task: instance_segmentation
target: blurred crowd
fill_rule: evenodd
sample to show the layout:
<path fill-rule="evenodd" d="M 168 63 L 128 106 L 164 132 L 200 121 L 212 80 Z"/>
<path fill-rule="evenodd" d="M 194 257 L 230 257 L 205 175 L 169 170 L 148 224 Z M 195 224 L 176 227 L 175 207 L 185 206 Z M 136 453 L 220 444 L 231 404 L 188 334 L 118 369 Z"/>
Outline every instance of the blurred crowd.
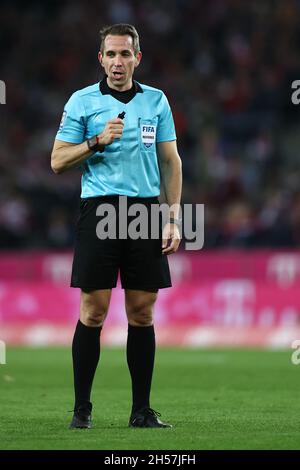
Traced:
<path fill-rule="evenodd" d="M 74 91 L 99 81 L 102 75 L 97 59 L 99 44 L 99 29 L 106 24 L 124 22 L 134 24 L 139 31 L 143 60 L 134 77 L 140 82 L 163 89 L 173 109 L 184 176 L 183 203 L 205 203 L 205 247 L 300 247 L 300 107 L 291 103 L 292 82 L 300 78 L 300 0 L 294 0 L 114 0 L 64 0 L 25 1 L 2 0 L 0 18 L 0 44 L 1 66 L 0 79 L 6 82 L 7 104 L 0 107 L 0 249 L 67 248 L 72 246 L 80 196 L 80 170 L 75 170 L 55 176 L 50 169 L 50 154 L 65 102 Z"/>

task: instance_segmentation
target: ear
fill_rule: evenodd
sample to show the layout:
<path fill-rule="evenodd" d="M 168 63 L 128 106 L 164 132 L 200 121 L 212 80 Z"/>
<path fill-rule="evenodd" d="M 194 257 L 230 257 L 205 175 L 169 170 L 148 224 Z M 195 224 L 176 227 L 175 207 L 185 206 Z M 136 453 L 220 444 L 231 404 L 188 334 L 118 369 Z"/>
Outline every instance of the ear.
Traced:
<path fill-rule="evenodd" d="M 138 67 L 139 64 L 142 58 L 142 53 L 143 52 L 139 51 L 136 57 L 135 64 L 135 68 Z"/>
<path fill-rule="evenodd" d="M 103 56 L 100 50 L 98 53 L 98 60 L 101 66 L 103 67 L 103 65 L 102 60 Z"/>

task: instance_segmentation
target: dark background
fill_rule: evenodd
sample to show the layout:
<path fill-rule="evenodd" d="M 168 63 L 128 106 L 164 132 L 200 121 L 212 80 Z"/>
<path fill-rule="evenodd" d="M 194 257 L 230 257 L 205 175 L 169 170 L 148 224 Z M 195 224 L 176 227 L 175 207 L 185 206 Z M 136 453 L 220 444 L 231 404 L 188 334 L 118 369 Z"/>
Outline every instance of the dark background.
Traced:
<path fill-rule="evenodd" d="M 256 248 L 265 247 L 298 247 L 300 243 L 300 106 L 291 104 L 292 81 L 300 78 L 300 1 L 243 0 L 162 0 L 158 2 L 126 0 L 108 1 L 0 1 L 0 79 L 6 82 L 8 103 L 0 107 L 0 250 L 45 248 L 64 249 L 72 246 L 74 225 L 77 215 L 80 190 L 80 174 L 77 169 L 58 176 L 53 174 L 50 167 L 50 154 L 65 102 L 74 91 L 98 81 L 102 75 L 97 59 L 99 44 L 99 29 L 106 24 L 125 22 L 134 24 L 139 31 L 143 60 L 134 77 L 139 81 L 162 89 L 168 97 L 174 113 L 180 154 L 183 161 L 184 181 L 183 202 L 205 204 L 205 249 L 220 247 Z"/>

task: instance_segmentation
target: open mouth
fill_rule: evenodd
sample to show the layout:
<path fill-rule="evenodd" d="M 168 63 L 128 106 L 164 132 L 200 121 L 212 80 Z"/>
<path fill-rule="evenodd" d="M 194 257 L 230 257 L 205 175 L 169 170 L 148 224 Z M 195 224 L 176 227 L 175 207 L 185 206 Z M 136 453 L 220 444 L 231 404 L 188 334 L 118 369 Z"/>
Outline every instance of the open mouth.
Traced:
<path fill-rule="evenodd" d="M 123 75 L 123 73 L 121 72 L 115 71 L 111 74 L 113 74 L 113 77 L 117 79 L 122 77 Z"/>

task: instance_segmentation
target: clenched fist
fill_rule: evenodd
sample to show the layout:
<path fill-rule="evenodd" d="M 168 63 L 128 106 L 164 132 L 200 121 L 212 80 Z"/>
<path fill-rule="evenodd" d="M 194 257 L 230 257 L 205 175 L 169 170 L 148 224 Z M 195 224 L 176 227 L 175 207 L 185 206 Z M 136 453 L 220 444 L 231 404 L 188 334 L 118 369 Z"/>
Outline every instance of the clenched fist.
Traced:
<path fill-rule="evenodd" d="M 108 121 L 102 133 L 97 136 L 99 144 L 105 145 L 109 145 L 116 139 L 120 139 L 122 136 L 124 125 L 124 123 L 122 119 L 118 118 L 114 118 L 114 119 Z"/>

